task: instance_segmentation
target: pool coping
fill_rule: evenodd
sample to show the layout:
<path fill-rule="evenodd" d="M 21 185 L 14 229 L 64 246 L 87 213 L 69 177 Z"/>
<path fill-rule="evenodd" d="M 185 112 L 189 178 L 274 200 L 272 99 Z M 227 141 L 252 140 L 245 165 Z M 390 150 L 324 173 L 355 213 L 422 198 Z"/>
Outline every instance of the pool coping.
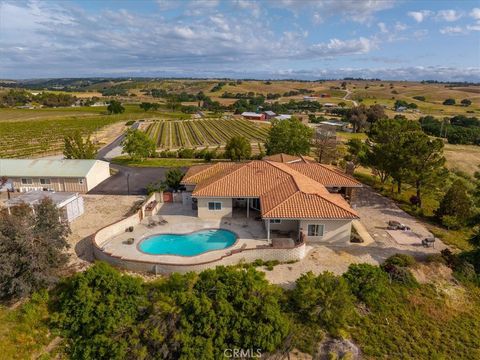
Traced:
<path fill-rule="evenodd" d="M 209 252 L 225 250 L 226 251 L 231 251 L 233 247 L 239 243 L 239 235 L 235 232 L 231 230 L 222 228 L 203 228 L 201 229 L 192 231 L 184 233 L 164 233 L 152 234 L 145 237 L 140 238 L 136 244 L 136 248 L 140 253 L 151 256 L 170 256 L 184 258 L 192 258 L 209 253 Z M 225 248 L 209 250 L 195 255 L 188 255 L 166 254 L 156 254 L 148 253 L 140 249 L 140 244 L 147 239 L 154 236 L 161 235 L 188 235 L 206 230 L 222 230 L 230 232 L 235 235 L 235 242 L 231 245 Z"/>

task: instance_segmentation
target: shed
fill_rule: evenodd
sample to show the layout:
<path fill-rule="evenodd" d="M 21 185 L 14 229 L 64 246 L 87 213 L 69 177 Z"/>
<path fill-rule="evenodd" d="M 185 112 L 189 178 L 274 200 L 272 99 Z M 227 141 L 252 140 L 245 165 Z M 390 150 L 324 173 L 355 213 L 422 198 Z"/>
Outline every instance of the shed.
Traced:
<path fill-rule="evenodd" d="M 17 206 L 23 203 L 29 205 L 33 212 L 35 205 L 37 205 L 45 198 L 49 198 L 61 211 L 61 219 L 69 222 L 73 221 L 84 213 L 84 206 L 83 197 L 77 193 L 69 192 L 59 192 L 37 191 L 28 191 L 20 194 L 6 201 L 5 204 L 10 214 L 10 208 Z"/>

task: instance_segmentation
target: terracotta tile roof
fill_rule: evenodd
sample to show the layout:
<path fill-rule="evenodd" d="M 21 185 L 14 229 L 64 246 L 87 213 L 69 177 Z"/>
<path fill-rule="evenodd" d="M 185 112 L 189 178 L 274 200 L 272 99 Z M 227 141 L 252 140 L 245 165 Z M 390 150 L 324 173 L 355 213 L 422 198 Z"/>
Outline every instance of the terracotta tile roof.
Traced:
<path fill-rule="evenodd" d="M 344 173 L 339 169 L 335 167 L 330 165 L 326 165 L 318 163 L 309 164 L 301 163 L 291 163 L 287 165 L 297 171 L 322 184 L 327 187 L 360 187 L 363 185 L 361 183 L 352 177 Z"/>
<path fill-rule="evenodd" d="M 313 162 L 315 161 L 312 157 L 302 155 L 298 156 L 291 155 L 283 153 L 279 153 L 281 154 L 277 154 L 269 156 L 263 158 L 263 160 L 284 163 L 298 163 L 296 162 L 307 163 Z"/>
<path fill-rule="evenodd" d="M 261 212 L 263 218 L 282 218 L 351 219 L 359 217 L 356 213 L 340 195 L 330 193 L 321 183 L 298 171 L 290 164 L 271 161 L 253 161 L 245 163 L 220 163 L 189 170 L 181 182 L 185 184 L 197 184 L 192 194 L 193 197 L 259 197 L 261 202 Z M 316 166 L 316 164 L 302 163 L 306 166 Z M 332 169 L 330 173 L 337 174 Z"/>

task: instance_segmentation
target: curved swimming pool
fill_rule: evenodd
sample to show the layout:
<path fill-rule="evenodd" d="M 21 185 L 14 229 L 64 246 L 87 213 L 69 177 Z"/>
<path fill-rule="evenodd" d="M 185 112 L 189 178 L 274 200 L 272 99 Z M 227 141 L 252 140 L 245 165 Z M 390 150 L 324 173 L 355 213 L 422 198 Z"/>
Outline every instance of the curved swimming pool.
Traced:
<path fill-rule="evenodd" d="M 222 229 L 208 229 L 186 234 L 163 234 L 153 235 L 141 241 L 138 246 L 139 250 L 147 254 L 160 255 L 195 256 L 210 251 L 224 249 L 229 247 L 235 244 L 237 238 L 236 234 L 228 230 Z"/>

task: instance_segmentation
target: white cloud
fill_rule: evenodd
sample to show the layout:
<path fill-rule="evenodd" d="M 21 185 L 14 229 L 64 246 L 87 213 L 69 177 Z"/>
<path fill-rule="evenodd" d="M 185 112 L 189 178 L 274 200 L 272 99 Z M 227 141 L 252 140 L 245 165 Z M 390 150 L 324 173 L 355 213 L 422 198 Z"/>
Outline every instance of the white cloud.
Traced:
<path fill-rule="evenodd" d="M 421 23 L 422 22 L 428 17 L 432 14 L 432 12 L 428 10 L 422 10 L 420 11 L 412 11 L 407 13 L 408 15 L 409 16 L 414 19 L 417 23 Z"/>
<path fill-rule="evenodd" d="M 386 24 L 382 22 L 379 22 L 377 25 L 382 33 L 388 33 L 388 30 Z"/>
<path fill-rule="evenodd" d="M 367 38 L 361 37 L 357 39 L 347 40 L 331 39 L 326 43 L 321 43 L 312 45 L 308 50 L 310 54 L 322 57 L 326 57 L 342 55 L 364 54 L 369 52 L 377 46 L 374 41 Z"/>
<path fill-rule="evenodd" d="M 407 29 L 408 28 L 405 24 L 398 22 L 397 21 L 394 27 L 395 30 L 398 31 L 403 31 Z"/>
<path fill-rule="evenodd" d="M 476 23 L 478 24 L 471 25 L 467 25 L 466 29 L 470 31 L 480 31 L 480 23 Z"/>
<path fill-rule="evenodd" d="M 470 14 L 470 16 L 476 20 L 480 20 L 480 8 L 476 8 L 472 9 L 472 10 Z"/>
<path fill-rule="evenodd" d="M 437 12 L 437 18 L 449 22 L 453 22 L 458 20 L 464 15 L 452 9 L 447 9 L 449 10 L 441 10 Z"/>
<path fill-rule="evenodd" d="M 466 30 L 459 26 L 448 26 L 439 30 L 441 34 L 446 34 L 453 35 L 464 34 Z"/>

